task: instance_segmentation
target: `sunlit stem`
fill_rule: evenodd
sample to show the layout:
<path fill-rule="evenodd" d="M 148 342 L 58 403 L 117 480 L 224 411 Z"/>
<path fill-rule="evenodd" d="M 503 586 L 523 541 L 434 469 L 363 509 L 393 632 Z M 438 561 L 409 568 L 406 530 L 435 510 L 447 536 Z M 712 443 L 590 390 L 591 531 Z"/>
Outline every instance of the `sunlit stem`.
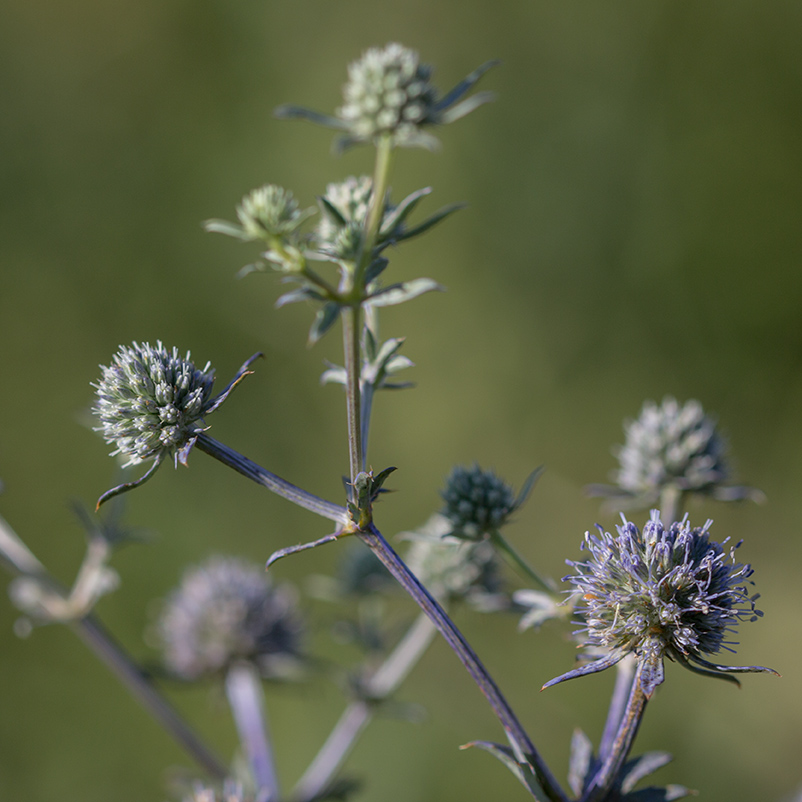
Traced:
<path fill-rule="evenodd" d="M 344 365 L 346 373 L 346 381 L 345 385 L 346 395 L 347 427 L 350 477 L 352 483 L 365 464 L 365 456 L 363 451 L 360 374 L 361 366 L 361 349 L 360 344 L 362 313 L 360 304 L 343 309 L 343 335 Z"/>
<path fill-rule="evenodd" d="M 276 802 L 279 798 L 279 787 L 269 738 L 263 691 L 260 678 L 254 666 L 248 662 L 239 662 L 229 668 L 225 681 L 226 692 L 242 745 L 248 759 L 257 791 L 257 797 L 268 802 Z"/>
<path fill-rule="evenodd" d="M 227 776 L 226 766 L 202 741 L 153 685 L 131 657 L 91 613 L 68 623 L 69 626 L 94 653 L 117 677 L 143 706 L 178 743 L 210 776 L 219 781 Z M 17 574 L 35 578 L 58 590 L 60 586 L 6 522 L 0 517 L 0 561 Z"/>
<path fill-rule="evenodd" d="M 551 578 L 542 576 L 533 568 L 526 561 L 497 530 L 491 530 L 489 534 L 490 541 L 509 563 L 526 577 L 534 582 L 547 592 L 552 593 L 557 593 L 557 586 Z"/>
<path fill-rule="evenodd" d="M 347 511 L 338 505 L 320 498 L 296 486 L 258 465 L 242 455 L 210 437 L 204 433 L 198 436 L 196 447 L 255 482 L 293 503 L 332 521 L 343 524 L 348 521 Z"/>
<path fill-rule="evenodd" d="M 643 716 L 648 698 L 641 687 L 640 677 L 643 663 L 639 663 L 635 672 L 626 706 L 620 720 L 617 732 L 607 755 L 602 761 L 602 765 L 583 796 L 581 802 L 603 802 L 613 785 L 620 770 L 627 758 Z"/>
<path fill-rule="evenodd" d="M 610 754 L 626 708 L 634 680 L 636 665 L 636 657 L 630 653 L 616 664 L 616 679 L 608 713 L 600 744 L 600 758 L 603 762 Z"/>
<path fill-rule="evenodd" d="M 392 141 L 390 135 L 383 135 L 377 143 L 372 192 L 366 219 L 360 251 L 356 262 L 350 291 L 352 303 L 343 310 L 343 331 L 346 401 L 349 450 L 350 476 L 352 483 L 359 472 L 365 469 L 366 463 L 365 442 L 367 438 L 362 436 L 369 425 L 370 406 L 366 417 L 361 410 L 362 402 L 360 376 L 362 358 L 361 349 L 363 314 L 361 305 L 364 289 L 363 285 L 366 272 L 373 258 L 383 215 L 392 159 Z"/>
<path fill-rule="evenodd" d="M 679 521 L 682 514 L 682 510 L 684 498 L 684 491 L 680 488 L 673 484 L 668 484 L 662 490 L 660 496 L 660 513 L 661 519 L 666 528 L 670 527 L 672 523 Z"/>
<path fill-rule="evenodd" d="M 369 529 L 357 533 L 430 619 L 460 660 L 487 700 L 504 729 L 517 758 L 522 764 L 530 766 L 543 790 L 552 802 L 567 802 L 567 798 L 495 682 L 464 637 L 442 607 L 419 581 L 375 527 L 371 525 Z"/>
<path fill-rule="evenodd" d="M 354 746 L 359 736 L 371 721 L 377 702 L 390 696 L 400 685 L 428 648 L 437 630 L 428 617 L 422 612 L 392 652 L 362 688 L 365 698 L 350 702 L 315 758 L 297 784 L 290 798 L 299 802 L 306 802 L 319 797 L 330 785 Z"/>

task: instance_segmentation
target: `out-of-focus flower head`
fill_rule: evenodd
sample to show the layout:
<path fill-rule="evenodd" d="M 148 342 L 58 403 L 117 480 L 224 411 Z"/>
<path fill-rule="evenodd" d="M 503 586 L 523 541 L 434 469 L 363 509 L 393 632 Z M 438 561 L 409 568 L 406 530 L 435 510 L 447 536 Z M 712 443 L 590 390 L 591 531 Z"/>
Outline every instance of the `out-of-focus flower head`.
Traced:
<path fill-rule="evenodd" d="M 162 646 L 165 665 L 174 675 L 187 680 L 224 672 L 234 661 L 247 660 L 253 662 L 263 675 L 281 678 L 299 666 L 302 626 L 294 591 L 288 586 L 273 587 L 262 568 L 233 558 L 213 557 L 204 564 L 187 571 L 179 587 L 168 597 L 157 625 L 157 633 Z"/>
<path fill-rule="evenodd" d="M 698 401 L 691 400 L 682 405 L 668 395 L 659 405 L 652 401 L 645 402 L 638 418 L 624 423 L 625 444 L 614 450 L 621 466 L 614 474 L 615 486 L 592 485 L 587 488 L 588 494 L 612 498 L 627 507 L 647 508 L 658 503 L 665 489 L 710 495 L 719 500 L 729 501 L 750 498 L 757 501 L 762 500 L 763 494 L 752 488 L 728 485 L 730 471 L 727 459 L 727 445 L 712 417 L 706 414 Z"/>

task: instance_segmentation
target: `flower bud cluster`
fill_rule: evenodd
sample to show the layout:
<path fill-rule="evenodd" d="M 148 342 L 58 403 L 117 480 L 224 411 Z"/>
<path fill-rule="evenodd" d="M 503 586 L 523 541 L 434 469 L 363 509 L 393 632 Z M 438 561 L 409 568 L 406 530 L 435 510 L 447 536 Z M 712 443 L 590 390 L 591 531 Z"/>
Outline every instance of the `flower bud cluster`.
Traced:
<path fill-rule="evenodd" d="M 296 607 L 295 594 L 287 587 L 273 587 L 262 569 L 232 558 L 214 557 L 203 565 L 187 572 L 178 588 L 169 597 L 158 623 L 157 632 L 162 645 L 165 664 L 177 676 L 189 680 L 224 671 L 231 663 L 240 660 L 252 660 L 264 674 L 277 674 L 298 658 L 302 626 Z"/>
<path fill-rule="evenodd" d="M 727 480 L 726 444 L 717 429 L 715 421 L 706 414 L 698 401 L 691 400 L 681 406 L 673 397 L 666 397 L 659 406 L 653 402 L 646 402 L 638 419 L 625 424 L 626 442 L 617 454 L 621 467 L 616 476 L 617 483 L 624 490 L 636 495 L 648 494 L 655 497 L 664 486 L 673 482 L 680 490 L 707 491 Z"/>
<path fill-rule="evenodd" d="M 401 141 L 414 135 L 418 126 L 432 120 L 436 104 L 436 91 L 430 82 L 432 70 L 428 65 L 421 64 L 417 53 L 397 43 L 390 43 L 386 47 L 369 49 L 361 58 L 350 65 L 348 72 L 349 79 L 343 90 L 345 104 L 338 110 L 338 115 L 347 125 L 350 133 L 357 139 L 368 141 L 389 132 Z"/>
<path fill-rule="evenodd" d="M 260 240 L 290 236 L 308 216 L 310 212 L 302 212 L 292 193 L 277 185 L 268 184 L 252 191 L 243 198 L 237 209 L 237 213 L 245 238 L 251 240 Z"/>
<path fill-rule="evenodd" d="M 108 443 L 116 447 L 112 454 L 127 457 L 126 465 L 133 465 L 184 448 L 203 428 L 203 416 L 210 403 L 215 374 L 208 364 L 200 370 L 191 362 L 189 352 L 182 358 L 175 347 L 169 352 L 159 340 L 155 348 L 147 343 L 120 347 L 110 366 L 101 366 L 103 376 L 96 385 L 97 399 L 93 410 L 102 423 L 97 429 Z"/>
<path fill-rule="evenodd" d="M 452 523 L 455 536 L 474 540 L 478 540 L 488 533 L 500 529 L 517 506 L 514 490 L 491 470 L 483 470 L 477 464 L 471 468 L 455 467 L 447 480 L 442 495 L 445 505 L 441 513 Z"/>

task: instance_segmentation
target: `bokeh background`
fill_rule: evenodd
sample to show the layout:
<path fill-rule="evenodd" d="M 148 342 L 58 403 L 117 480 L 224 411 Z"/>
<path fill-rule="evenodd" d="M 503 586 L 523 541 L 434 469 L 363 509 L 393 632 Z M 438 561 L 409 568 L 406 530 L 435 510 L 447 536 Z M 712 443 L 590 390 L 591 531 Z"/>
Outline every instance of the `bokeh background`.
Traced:
<path fill-rule="evenodd" d="M 742 691 L 668 666 L 668 679 L 651 705 L 636 747 L 671 751 L 676 759 L 658 778 L 699 788 L 708 802 L 779 801 L 802 783 L 801 581 L 802 453 L 802 225 L 802 6 L 794 0 L 665 0 L 625 2 L 305 0 L 4 0 L 0 33 L 0 235 L 2 282 L 0 297 L 0 511 L 59 579 L 70 582 L 83 554 L 83 534 L 67 505 L 76 497 L 89 505 L 114 479 L 107 448 L 84 424 L 94 379 L 120 343 L 161 339 L 214 364 L 222 381 L 257 349 L 267 357 L 212 422 L 214 436 L 317 494 L 338 499 L 347 464 L 341 390 L 317 385 L 324 359 L 339 361 L 339 336 L 305 348 L 310 308 L 272 309 L 280 289 L 274 275 L 234 278 L 256 249 L 200 230 L 206 217 L 231 218 L 242 194 L 266 181 L 284 184 L 308 206 L 328 182 L 371 169 L 368 148 L 332 157 L 329 131 L 271 118 L 273 107 L 289 101 L 330 112 L 338 105 L 347 64 L 369 46 L 399 40 L 436 65 L 436 82 L 445 90 L 490 57 L 504 61 L 482 81 L 499 100 L 441 132 L 441 152 L 402 151 L 393 176 L 394 197 L 431 184 L 424 212 L 463 199 L 469 208 L 393 255 L 393 277 L 433 276 L 449 288 L 383 314 L 383 334 L 404 337 L 418 388 L 379 399 L 369 461 L 400 467 L 378 515 L 386 534 L 418 526 L 439 504 L 438 489 L 453 464 L 480 461 L 518 485 L 536 464 L 548 469 L 508 535 L 542 571 L 560 577 L 588 527 L 616 523 L 581 488 L 608 478 L 623 419 L 637 414 L 644 399 L 699 398 L 729 436 L 737 479 L 766 491 L 766 505 L 698 504 L 693 519 L 715 518 L 714 534 L 745 540 L 740 556 L 754 564 L 765 619 L 742 627 L 736 662 L 770 664 L 785 676 L 745 676 Z M 5 601 L 0 611 L 0 798 L 68 802 L 167 800 L 169 772 L 190 762 L 68 630 L 49 626 L 20 641 L 11 630 L 18 613 Z M 127 521 L 152 535 L 116 556 L 123 586 L 99 606 L 97 613 L 135 655 L 155 660 L 143 637 L 155 607 L 189 565 L 213 553 L 233 553 L 261 562 L 276 548 L 324 534 L 326 527 L 197 453 L 185 471 L 164 470 L 128 500 Z M 368 801 L 524 800 L 527 795 L 492 757 L 455 748 L 468 740 L 504 737 L 451 652 L 436 642 L 398 696 L 427 707 L 424 723 L 377 720 L 349 763 Z M 604 674 L 538 694 L 541 683 L 571 666 L 574 649 L 559 626 L 519 636 L 513 619 L 493 620 L 465 612 L 457 617 L 560 777 L 565 775 L 570 734 L 577 725 L 598 739 L 613 678 Z M 281 775 L 287 786 L 297 778 L 342 709 L 338 691 L 323 680 L 302 688 L 267 690 Z M 226 757 L 235 752 L 235 736 L 221 695 L 209 686 L 190 690 L 167 686 L 169 697 Z M 277 565 L 276 576 L 301 583 L 312 573 L 331 573 L 340 555 L 336 544 Z M 332 650 L 323 624 L 310 635 L 310 651 L 350 660 L 353 652 Z M 398 621 L 414 616 L 410 604 L 397 601 Z"/>

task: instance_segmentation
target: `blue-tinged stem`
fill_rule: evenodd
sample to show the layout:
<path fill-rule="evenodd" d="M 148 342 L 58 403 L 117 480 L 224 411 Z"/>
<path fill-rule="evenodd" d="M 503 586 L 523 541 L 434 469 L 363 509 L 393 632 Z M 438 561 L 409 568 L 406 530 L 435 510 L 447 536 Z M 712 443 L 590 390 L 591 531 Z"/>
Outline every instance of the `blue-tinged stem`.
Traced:
<path fill-rule="evenodd" d="M 347 511 L 342 507 L 318 497 L 296 486 L 267 470 L 235 451 L 205 434 L 201 434 L 197 439 L 196 448 L 210 455 L 248 478 L 297 505 L 342 525 L 348 522 Z"/>
<path fill-rule="evenodd" d="M 401 683 L 428 648 L 436 631 L 429 618 L 422 612 L 392 652 L 364 685 L 363 692 L 365 697 L 351 702 L 343 713 L 322 747 L 297 784 L 290 798 L 303 802 L 318 798 L 330 785 L 351 751 L 359 736 L 372 720 L 377 701 L 387 698 Z"/>
<path fill-rule="evenodd" d="M 430 594 L 387 542 L 375 526 L 371 524 L 370 529 L 356 533 L 368 546 L 430 619 L 460 660 L 487 700 L 503 727 L 519 761 L 530 766 L 547 796 L 554 802 L 569 802 L 567 797 L 559 785 L 493 679 L 465 638 L 441 606 Z"/>
<path fill-rule="evenodd" d="M 600 744 L 600 758 L 603 763 L 610 754 L 618 731 L 625 712 L 628 700 L 630 696 L 636 668 L 636 658 L 630 654 L 625 657 L 616 664 L 616 679 L 608 713 Z"/>
<path fill-rule="evenodd" d="M 257 798 L 266 802 L 276 802 L 279 798 L 279 787 L 269 737 L 261 680 L 254 666 L 246 661 L 231 665 L 226 676 L 226 692 L 241 742 L 248 759 L 257 791 Z"/>
<path fill-rule="evenodd" d="M 642 688 L 640 679 L 644 664 L 641 660 L 637 665 L 626 706 L 620 721 L 616 735 L 609 749 L 609 754 L 603 759 L 601 767 L 583 795 L 581 802 L 604 802 L 615 781 L 620 770 L 627 758 L 642 719 L 648 699 Z"/>
<path fill-rule="evenodd" d="M 205 771 L 216 780 L 223 780 L 227 775 L 227 769 L 220 759 L 204 744 L 192 729 L 153 685 L 131 657 L 91 613 L 68 623 L 71 629 L 117 677 L 143 706 Z M 5 521 L 0 517 L 0 561 L 13 571 L 21 575 L 35 578 L 57 591 L 62 591 L 61 587 Z"/>

